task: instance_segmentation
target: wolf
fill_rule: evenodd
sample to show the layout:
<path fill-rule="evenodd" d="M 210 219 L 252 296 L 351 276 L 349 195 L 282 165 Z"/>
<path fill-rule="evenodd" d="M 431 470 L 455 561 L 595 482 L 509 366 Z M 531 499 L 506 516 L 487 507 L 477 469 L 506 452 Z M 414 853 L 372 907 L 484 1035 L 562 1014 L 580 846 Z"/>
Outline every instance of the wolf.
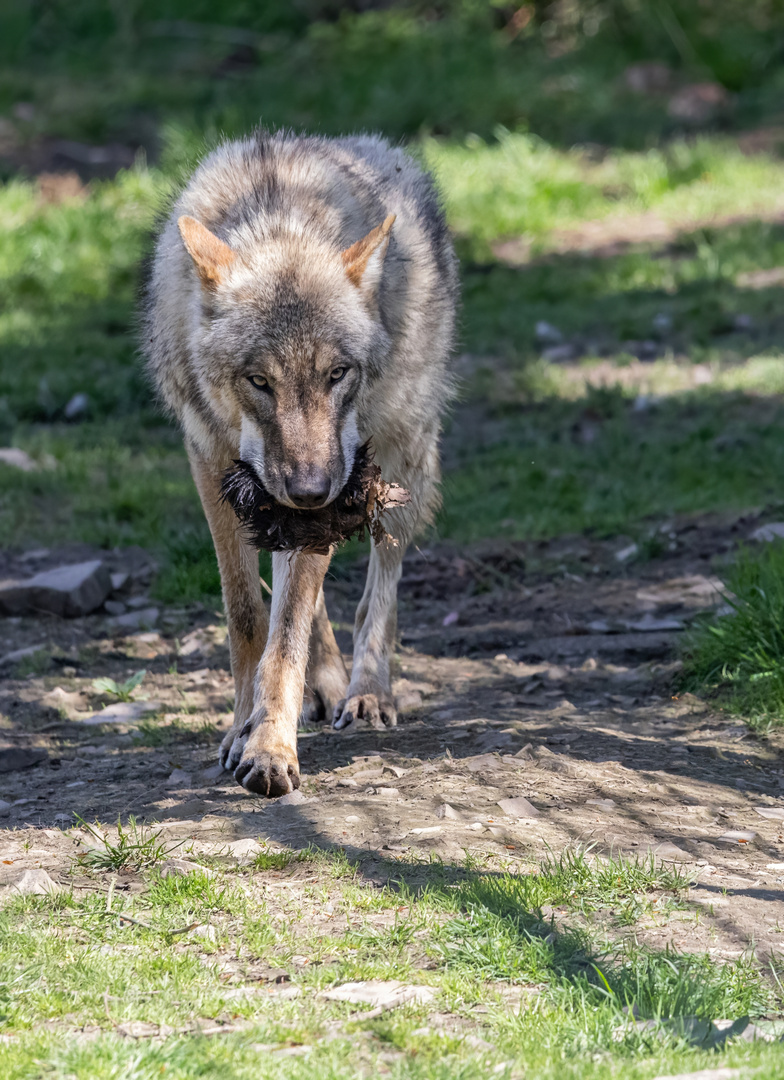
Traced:
<path fill-rule="evenodd" d="M 390 660 L 395 646 L 397 589 L 404 552 L 418 528 L 431 521 L 438 503 L 440 427 L 452 390 L 449 360 L 454 338 L 458 288 L 456 258 L 433 181 L 406 152 L 375 136 L 328 138 L 260 130 L 248 138 L 226 142 L 204 159 L 180 194 L 157 238 L 142 318 L 147 367 L 163 401 L 179 422 L 193 475 L 213 539 L 220 572 L 235 687 L 234 723 L 220 747 L 220 762 L 247 791 L 274 798 L 300 787 L 296 737 L 299 717 L 328 720 L 339 730 L 362 718 L 378 729 L 397 723 L 390 683 Z M 222 478 L 237 460 L 249 465 L 279 505 L 306 511 L 327 506 L 345 487 L 358 452 L 370 441 L 385 479 L 410 491 L 410 505 L 390 512 L 384 526 L 396 542 L 372 546 L 365 588 L 355 618 L 353 660 L 349 677 L 328 617 L 322 588 L 331 555 L 302 551 L 274 553 L 269 615 L 262 598 L 257 555 L 221 494 Z"/>

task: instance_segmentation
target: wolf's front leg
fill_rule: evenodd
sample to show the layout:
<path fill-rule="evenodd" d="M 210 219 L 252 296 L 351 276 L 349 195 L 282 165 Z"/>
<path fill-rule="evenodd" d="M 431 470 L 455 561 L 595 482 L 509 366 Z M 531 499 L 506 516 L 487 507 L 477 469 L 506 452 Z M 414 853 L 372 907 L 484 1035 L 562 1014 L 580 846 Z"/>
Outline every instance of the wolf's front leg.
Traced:
<path fill-rule="evenodd" d="M 366 587 L 356 615 L 354 633 L 354 654 L 351 678 L 345 697 L 334 709 L 333 726 L 340 730 L 359 718 L 364 718 L 376 729 L 397 725 L 397 715 L 390 683 L 390 660 L 394 649 L 397 626 L 397 588 L 400 577 L 405 544 L 401 542 L 397 545 L 388 544 L 372 547 Z"/>
<path fill-rule="evenodd" d="M 330 560 L 328 555 L 275 553 L 273 557 L 273 589 L 268 640 L 257 672 L 253 711 L 233 741 L 226 765 L 247 790 L 270 797 L 282 795 L 299 787 L 300 781 L 297 751 L 297 727 L 302 703 L 311 627 L 322 583 Z"/>
<path fill-rule="evenodd" d="M 219 761 L 225 767 L 230 748 L 252 711 L 254 703 L 254 684 L 261 656 L 267 639 L 268 615 L 263 603 L 259 577 L 258 552 L 243 540 L 234 511 L 221 499 L 221 479 L 225 467 L 231 463 L 231 459 L 217 464 L 206 460 L 190 447 L 189 456 L 192 471 L 213 539 L 220 572 L 224 605 L 227 621 L 232 670 L 235 686 L 234 725 L 222 742 Z"/>

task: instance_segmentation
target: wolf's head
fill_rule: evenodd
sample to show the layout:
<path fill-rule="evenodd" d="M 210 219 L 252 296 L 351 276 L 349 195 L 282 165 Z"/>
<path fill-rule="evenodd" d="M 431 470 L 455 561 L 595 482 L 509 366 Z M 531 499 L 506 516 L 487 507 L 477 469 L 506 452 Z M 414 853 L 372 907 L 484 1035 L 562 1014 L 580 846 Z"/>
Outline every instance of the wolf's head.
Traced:
<path fill-rule="evenodd" d="M 201 312 L 194 345 L 198 382 L 211 409 L 239 438 L 239 457 L 254 468 L 264 486 L 281 505 L 297 508 L 318 508 L 332 502 L 347 482 L 358 448 L 370 433 L 359 431 L 358 410 L 363 390 L 390 344 L 378 313 L 378 292 L 394 214 L 343 252 L 306 226 L 258 235 L 249 223 L 232 230 L 226 243 L 191 216 L 179 217 L 179 231 L 200 280 Z"/>

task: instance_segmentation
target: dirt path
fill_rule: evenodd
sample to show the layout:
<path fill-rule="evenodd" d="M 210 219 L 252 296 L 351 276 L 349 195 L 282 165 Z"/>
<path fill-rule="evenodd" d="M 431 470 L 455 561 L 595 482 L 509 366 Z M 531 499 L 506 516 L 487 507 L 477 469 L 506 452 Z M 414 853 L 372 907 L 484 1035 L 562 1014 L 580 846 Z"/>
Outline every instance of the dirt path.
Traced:
<path fill-rule="evenodd" d="M 545 543 L 490 545 L 460 551 L 443 548 L 410 554 L 401 586 L 400 725 L 388 731 L 311 729 L 301 732 L 302 793 L 273 803 L 246 795 L 215 763 L 220 733 L 229 726 L 232 691 L 224 629 L 212 612 L 168 611 L 160 615 L 162 629 L 125 635 L 103 615 L 74 620 L 4 619 L 0 652 L 46 641 L 51 673 L 4 679 L 0 688 L 0 744 L 41 757 L 38 763 L 0 773 L 0 884 L 37 865 L 64 882 L 73 869 L 73 815 L 108 823 L 131 814 L 161 823 L 167 837 L 187 840 L 193 851 L 247 858 L 266 840 L 274 846 L 340 846 L 370 878 L 387 880 L 395 860 L 436 859 L 463 865 L 468 851 L 476 859 L 525 868 L 572 845 L 595 845 L 595 852 L 657 857 L 680 865 L 693 881 L 686 911 L 676 920 L 645 919 L 634 931 L 641 941 L 732 958 L 752 946 L 760 959 L 782 950 L 784 922 L 784 777 L 780 735 L 762 740 L 690 695 L 674 696 L 678 635 L 695 613 L 717 602 L 714 560 L 752 532 L 760 517 L 714 517 L 674 521 L 663 535 L 668 550 L 650 562 L 635 562 L 628 537 L 600 543 L 574 537 Z M 97 674 L 123 678 L 144 665 L 150 671 L 143 689 L 161 705 L 156 721 L 91 724 L 96 702 L 90 683 Z M 360 569 L 330 585 L 329 606 L 343 646 L 349 647 L 351 612 L 362 585 Z"/>

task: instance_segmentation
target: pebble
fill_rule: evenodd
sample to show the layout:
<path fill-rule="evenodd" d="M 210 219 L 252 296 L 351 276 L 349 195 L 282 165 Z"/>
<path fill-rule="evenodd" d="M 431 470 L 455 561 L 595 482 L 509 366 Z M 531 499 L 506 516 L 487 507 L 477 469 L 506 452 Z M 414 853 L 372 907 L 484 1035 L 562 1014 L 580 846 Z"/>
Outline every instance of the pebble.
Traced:
<path fill-rule="evenodd" d="M 171 788 L 183 786 L 190 786 L 192 781 L 191 773 L 179 768 L 175 768 L 168 778 L 165 784 L 165 788 Z"/>
<path fill-rule="evenodd" d="M 521 796 L 519 797 L 505 798 L 498 800 L 497 804 L 506 816 L 522 819 L 532 819 L 540 816 L 540 811 L 536 808 L 525 798 Z"/>

